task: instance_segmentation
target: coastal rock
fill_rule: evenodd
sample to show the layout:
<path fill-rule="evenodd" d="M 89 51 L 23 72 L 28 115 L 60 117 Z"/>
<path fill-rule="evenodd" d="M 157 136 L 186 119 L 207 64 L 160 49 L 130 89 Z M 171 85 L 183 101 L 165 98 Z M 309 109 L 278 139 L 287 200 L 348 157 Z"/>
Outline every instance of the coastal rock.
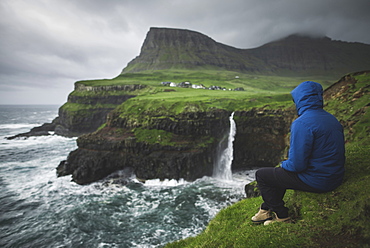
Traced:
<path fill-rule="evenodd" d="M 51 134 L 55 129 L 56 126 L 58 122 L 58 118 L 55 118 L 52 123 L 45 123 L 42 125 L 41 126 L 32 128 L 29 132 L 18 134 L 14 136 L 8 137 L 6 139 L 10 140 L 18 138 L 26 138 L 34 136 L 47 136 Z"/>
<path fill-rule="evenodd" d="M 164 180 L 165 178 L 178 179 L 183 178 L 187 180 L 193 180 L 203 176 L 212 174 L 212 149 L 207 148 L 191 150 L 187 147 L 178 148 L 180 147 L 163 146 L 156 144 L 151 145 L 141 142 L 136 142 L 135 138 L 129 137 L 118 139 L 105 137 L 95 134 L 82 135 L 78 140 L 79 148 L 70 153 L 66 161 L 61 162 L 57 169 L 58 176 L 62 176 L 72 174 L 73 181 L 79 184 L 84 184 L 96 181 L 105 177 L 113 172 L 127 168 L 132 167 L 136 176 L 141 179 L 159 178 Z"/>
<path fill-rule="evenodd" d="M 236 112 L 235 115 L 237 130 L 234 142 L 234 152 L 233 169 L 245 169 L 247 164 L 248 167 L 266 167 L 276 166 L 287 154 L 287 148 L 289 145 L 287 135 L 289 133 L 290 125 L 295 117 L 295 111 L 292 107 L 291 109 L 282 110 L 278 109 L 274 110 L 266 109 L 254 109 L 247 111 Z"/>
<path fill-rule="evenodd" d="M 257 186 L 257 183 L 258 182 L 254 181 L 250 183 L 245 185 L 244 189 L 246 197 L 246 198 L 250 198 L 257 197 L 261 195 L 259 190 Z"/>
<path fill-rule="evenodd" d="M 127 85 L 114 85 L 88 86 L 80 82 L 75 82 L 75 90 L 68 97 L 68 101 L 59 110 L 58 116 L 59 117 L 55 127 L 55 133 L 64 136 L 74 137 L 93 132 L 106 122 L 107 115 L 119 105 L 131 98 L 137 96 L 131 93 L 144 88 L 147 86 L 141 84 Z"/>
<path fill-rule="evenodd" d="M 222 139 L 229 134 L 229 120 L 230 112 L 218 110 L 213 112 L 184 113 L 166 118 L 153 118 L 146 128 L 162 130 L 172 133 L 172 144 L 164 144 L 160 142 L 150 143 L 143 141 L 138 141 L 132 131 L 138 124 L 132 124 L 128 118 L 112 112 L 109 117 L 106 127 L 96 132 L 82 136 L 77 139 L 78 149 L 70 153 L 66 161 L 61 163 L 57 169 L 58 177 L 71 174 L 74 182 L 84 184 L 99 180 L 107 176 L 112 172 L 130 167 L 138 178 L 145 180 L 157 178 L 164 179 L 183 179 L 191 181 L 204 176 L 212 175 L 214 163 L 217 157 L 217 148 Z M 249 111 L 236 112 L 234 116 L 237 127 L 237 132 L 234 143 L 234 156 L 233 169 L 246 169 L 261 166 L 274 166 L 282 159 L 286 146 L 285 138 L 294 115 L 292 111 L 254 109 Z"/>

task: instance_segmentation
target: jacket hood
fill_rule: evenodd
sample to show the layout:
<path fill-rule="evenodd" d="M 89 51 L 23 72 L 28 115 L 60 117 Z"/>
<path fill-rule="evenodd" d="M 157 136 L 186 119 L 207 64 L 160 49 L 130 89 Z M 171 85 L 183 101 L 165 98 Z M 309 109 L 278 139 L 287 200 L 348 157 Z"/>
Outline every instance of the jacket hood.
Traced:
<path fill-rule="evenodd" d="M 323 108 L 323 90 L 322 86 L 318 83 L 310 81 L 305 81 L 296 87 L 291 93 L 292 96 L 295 103 L 297 112 L 299 116 L 303 114 L 307 109 L 316 109 Z"/>

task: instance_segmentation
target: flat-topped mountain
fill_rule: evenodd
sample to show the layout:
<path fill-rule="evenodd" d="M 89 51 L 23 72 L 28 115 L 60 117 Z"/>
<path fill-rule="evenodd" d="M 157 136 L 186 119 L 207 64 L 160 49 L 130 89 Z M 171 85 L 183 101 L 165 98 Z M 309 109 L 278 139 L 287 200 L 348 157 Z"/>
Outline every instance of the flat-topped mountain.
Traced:
<path fill-rule="evenodd" d="M 229 70 L 254 71 L 260 69 L 254 66 L 262 62 L 253 56 L 249 56 L 241 49 L 236 48 L 219 43 L 208 37 L 198 32 L 178 29 L 160 28 L 151 28 L 147 35 L 145 40 L 142 46 L 140 55 L 130 62 L 122 73 L 129 72 L 137 72 L 147 70 L 176 69 L 192 69 L 205 68 L 214 69 L 221 68 Z"/>
<path fill-rule="evenodd" d="M 286 38 L 266 44 L 260 47 L 251 49 L 240 49 L 219 43 L 209 37 L 198 32 L 180 29 L 162 28 L 151 28 L 146 37 L 141 49 L 140 55 L 134 59 L 123 69 L 122 73 L 137 72 L 148 70 L 177 69 L 216 69 L 231 70 L 252 73 L 283 75 L 317 75 L 330 74 L 335 76 L 354 71 L 370 69 L 370 45 L 359 43 L 351 43 L 332 40 L 328 37 L 314 38 L 298 35 L 292 35 Z"/>

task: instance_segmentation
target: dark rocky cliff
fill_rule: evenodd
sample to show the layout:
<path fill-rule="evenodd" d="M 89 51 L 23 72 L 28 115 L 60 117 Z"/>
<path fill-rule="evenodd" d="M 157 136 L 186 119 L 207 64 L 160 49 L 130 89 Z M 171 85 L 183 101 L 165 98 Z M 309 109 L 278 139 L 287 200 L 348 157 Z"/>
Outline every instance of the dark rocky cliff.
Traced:
<path fill-rule="evenodd" d="M 86 86 L 78 81 L 75 85 L 75 90 L 68 97 L 68 101 L 59 110 L 58 117 L 58 121 L 56 122 L 55 133 L 64 136 L 79 136 L 83 134 L 94 132 L 99 127 L 106 122 L 106 118 L 108 113 L 127 100 L 137 95 L 131 94 L 133 91 L 144 88 L 144 85 L 123 85 L 101 86 Z M 114 93 L 119 92 L 119 95 Z"/>
<path fill-rule="evenodd" d="M 237 130 L 234 142 L 234 158 L 232 166 L 233 170 L 244 169 L 252 167 L 276 166 L 287 154 L 287 149 L 289 142 L 288 135 L 291 123 L 295 117 L 295 110 L 292 108 L 283 110 L 279 109 L 274 110 L 260 109 L 254 109 L 247 111 L 236 112 L 235 115 Z"/>
<path fill-rule="evenodd" d="M 82 136 L 77 141 L 79 148 L 71 153 L 66 160 L 59 165 L 57 171 L 59 176 L 72 174 L 73 180 L 80 184 L 89 183 L 100 179 L 117 170 L 131 167 L 138 178 L 144 179 L 161 178 L 193 180 L 206 175 L 212 175 L 218 144 L 229 131 L 229 118 L 230 112 L 218 110 L 214 112 L 208 112 L 184 113 L 177 116 L 168 116 L 160 119 L 152 118 L 147 128 L 153 128 L 171 133 L 171 145 L 160 142 L 154 144 L 137 140 L 132 130 L 140 126 L 140 123 L 131 124 L 129 117 L 123 117 L 115 113 L 111 113 L 106 127 L 94 133 Z M 232 169 L 244 169 L 259 166 L 275 166 L 282 158 L 286 145 L 285 138 L 294 115 L 292 111 L 253 109 L 249 111 L 236 112 L 234 116 L 238 130 L 234 142 L 235 158 Z"/>
<path fill-rule="evenodd" d="M 164 28 L 151 28 L 142 46 L 140 55 L 133 60 L 123 69 L 122 73 L 150 70 L 173 69 L 213 69 L 232 70 L 251 73 L 257 73 L 281 75 L 293 75 L 298 76 L 330 74 L 337 77 L 349 72 L 367 70 L 370 66 L 370 45 L 366 44 L 334 41 L 327 37 L 315 38 L 299 35 L 293 35 L 283 39 L 269 43 L 257 48 L 249 49 L 239 49 L 219 43 L 207 36 L 197 32 L 187 30 Z"/>
<path fill-rule="evenodd" d="M 176 144 L 172 145 L 161 144 L 160 139 L 155 143 L 150 143 L 137 140 L 131 129 L 142 126 L 142 123 L 131 122 L 129 117 L 121 117 L 116 111 L 110 114 L 106 127 L 94 133 L 79 137 L 77 143 L 79 148 L 71 153 L 66 161 L 61 163 L 57 170 L 59 176 L 71 174 L 75 182 L 82 184 L 98 180 L 117 170 L 132 167 L 137 177 L 142 179 L 155 178 L 170 178 L 192 180 L 199 177 L 212 174 L 213 162 L 212 152 L 215 148 L 216 142 L 212 142 L 212 137 L 218 138 L 221 134 L 226 132 L 229 112 L 219 111 L 214 113 L 185 113 L 179 116 L 170 116 L 158 119 L 153 118 L 149 127 L 164 130 L 173 134 L 172 139 Z"/>

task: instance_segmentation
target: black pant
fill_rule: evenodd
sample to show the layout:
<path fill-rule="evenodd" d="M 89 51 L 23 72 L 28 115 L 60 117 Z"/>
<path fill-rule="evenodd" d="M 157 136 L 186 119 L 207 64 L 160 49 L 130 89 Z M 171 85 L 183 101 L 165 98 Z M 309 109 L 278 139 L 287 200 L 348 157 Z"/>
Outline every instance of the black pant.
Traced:
<path fill-rule="evenodd" d="M 261 205 L 261 209 L 274 211 L 277 214 L 278 218 L 288 218 L 288 208 L 284 207 L 285 202 L 283 200 L 284 194 L 285 196 L 286 189 L 291 189 L 312 192 L 318 193 L 322 193 L 323 191 L 314 188 L 308 185 L 301 181 L 296 173 L 291 172 L 287 171 L 282 168 L 278 167 L 272 168 L 261 168 L 256 171 L 256 180 L 261 194 L 264 201 L 265 202 Z"/>

